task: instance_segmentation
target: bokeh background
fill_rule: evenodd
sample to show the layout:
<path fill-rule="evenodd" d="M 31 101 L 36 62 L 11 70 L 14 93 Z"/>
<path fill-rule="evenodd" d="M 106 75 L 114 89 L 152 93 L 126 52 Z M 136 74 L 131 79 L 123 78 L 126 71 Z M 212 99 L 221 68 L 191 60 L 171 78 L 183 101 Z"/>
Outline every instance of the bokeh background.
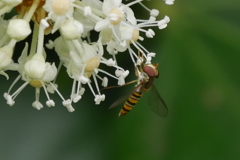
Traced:
<path fill-rule="evenodd" d="M 99 106 L 94 106 L 93 97 L 89 91 L 84 96 L 80 102 L 74 105 L 76 111 L 70 114 L 61 104 L 60 99 L 56 96 L 52 96 L 57 102 L 56 108 L 49 108 L 45 106 L 42 110 L 38 111 L 31 106 L 34 99 L 34 89 L 29 86 L 16 98 L 16 104 L 12 107 L 7 106 L 4 99 L 0 97 L 0 160 L 7 160 L 105 160 L 186 160 L 239 159 L 240 135 L 240 78 L 239 74 L 240 46 L 240 0 L 214 0 L 208 1 L 196 0 L 192 1 L 184 0 L 176 0 L 174 5 L 168 6 L 161 0 L 143 2 L 151 8 L 156 8 L 160 10 L 160 19 L 167 15 L 172 19 L 168 27 L 162 31 L 155 30 L 157 34 L 155 38 L 146 40 L 144 44 L 150 51 L 157 52 L 157 57 L 154 61 L 160 63 L 160 77 L 155 84 L 168 106 L 169 114 L 167 118 L 160 118 L 149 109 L 146 104 L 147 98 L 143 97 L 131 113 L 120 119 L 117 115 L 122 106 L 109 110 L 108 106 L 131 89 L 134 85 L 106 91 L 107 100 Z M 71 81 L 63 70 L 57 82 L 65 97 L 70 93 Z M 17 74 L 9 72 L 11 78 L 7 82 L 4 77 L 0 75 L 1 89 L 1 95 L 7 91 Z M 128 54 L 122 57 L 122 65 L 128 67 L 127 62 Z M 147 12 L 143 12 L 135 14 L 143 16 L 148 17 Z M 135 79 L 133 75 L 129 80 Z M 46 97 L 42 96 L 42 102 Z"/>

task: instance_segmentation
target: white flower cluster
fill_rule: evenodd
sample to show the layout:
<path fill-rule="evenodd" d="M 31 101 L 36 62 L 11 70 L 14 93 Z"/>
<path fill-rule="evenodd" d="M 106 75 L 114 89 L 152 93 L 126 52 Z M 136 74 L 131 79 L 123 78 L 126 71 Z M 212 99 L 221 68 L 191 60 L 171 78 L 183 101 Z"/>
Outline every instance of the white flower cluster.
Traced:
<path fill-rule="evenodd" d="M 151 59 L 155 56 L 155 53 L 150 52 L 138 41 L 143 41 L 144 37 L 153 38 L 155 34 L 151 27 L 156 26 L 160 29 L 164 29 L 170 21 L 169 17 L 167 16 L 160 20 L 156 20 L 159 13 L 157 9 L 148 9 L 142 2 L 142 0 L 133 0 L 127 3 L 120 0 L 18 0 L 1 0 L 0 3 L 0 68 L 0 74 L 9 79 L 6 70 L 18 71 L 19 75 L 14 81 L 7 92 L 4 95 L 8 105 L 13 106 L 18 95 L 28 84 L 35 88 L 35 100 L 31 105 L 38 110 L 44 107 L 39 100 L 40 91 L 43 90 L 47 98 L 46 106 L 50 107 L 55 106 L 55 102 L 50 98 L 49 93 L 57 93 L 62 100 L 62 104 L 67 108 L 69 112 L 75 111 L 71 103 L 76 103 L 81 99 L 87 85 L 94 96 L 95 103 L 98 104 L 105 99 L 105 95 L 100 93 L 99 85 L 97 79 L 101 79 L 103 88 L 108 86 L 108 78 L 115 79 L 118 85 L 125 85 L 125 79 L 130 72 L 117 65 L 116 54 L 126 51 L 128 52 L 134 65 L 137 66 L 142 62 L 137 53 L 138 50 L 146 60 L 146 63 L 151 63 Z M 73 80 L 72 89 L 69 98 L 64 98 L 58 89 L 58 85 L 55 82 L 59 71 L 61 67 L 65 67 L 68 75 Z M 14 50 L 17 42 L 26 39 L 32 32 L 32 40 L 30 46 L 27 42 L 17 62 L 12 61 L 12 57 L 15 51 Z M 136 19 L 133 10 L 130 8 L 134 5 L 139 5 L 150 14 L 149 19 Z M 45 52 L 44 47 L 55 50 L 59 57 L 60 61 L 58 68 L 53 62 L 46 62 L 47 53 Z M 48 44 L 44 44 L 44 36 L 48 34 L 52 34 L 58 31 L 60 32 L 60 36 L 53 41 L 51 39 Z M 9 12 L 13 9 L 17 9 L 17 14 L 8 20 L 4 20 L 4 14 Z M 112 74 L 100 68 L 100 64 L 115 68 L 115 73 Z M 95 43 L 91 41 L 90 34 L 94 31 L 99 33 L 98 39 Z M 17 90 L 13 91 L 13 87 L 20 79 L 24 82 Z M 174 0 L 165 0 L 166 4 L 173 4 Z M 30 28 L 30 21 L 34 21 L 34 27 Z M 105 58 L 107 54 L 112 58 Z M 140 32 L 146 36 L 140 36 Z"/>

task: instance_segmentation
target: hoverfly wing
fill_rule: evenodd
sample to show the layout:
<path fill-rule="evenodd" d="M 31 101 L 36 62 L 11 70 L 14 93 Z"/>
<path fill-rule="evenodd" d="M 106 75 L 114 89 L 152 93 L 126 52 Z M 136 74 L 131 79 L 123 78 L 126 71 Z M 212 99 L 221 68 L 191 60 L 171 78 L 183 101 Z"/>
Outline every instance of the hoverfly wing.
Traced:
<path fill-rule="evenodd" d="M 150 90 L 148 94 L 148 104 L 152 111 L 161 117 L 166 117 L 168 114 L 168 109 L 166 104 L 154 85 L 153 85 Z"/>
<path fill-rule="evenodd" d="M 113 103 L 112 104 L 109 108 L 110 109 L 115 107 L 121 104 L 122 104 L 127 101 L 130 96 L 135 89 L 135 88 L 120 98 L 118 99 Z"/>
<path fill-rule="evenodd" d="M 124 103 L 128 98 L 130 95 L 129 93 L 129 95 L 125 95 L 120 98 L 113 103 L 112 104 L 109 108 L 110 109 L 111 109 L 119 105 Z"/>

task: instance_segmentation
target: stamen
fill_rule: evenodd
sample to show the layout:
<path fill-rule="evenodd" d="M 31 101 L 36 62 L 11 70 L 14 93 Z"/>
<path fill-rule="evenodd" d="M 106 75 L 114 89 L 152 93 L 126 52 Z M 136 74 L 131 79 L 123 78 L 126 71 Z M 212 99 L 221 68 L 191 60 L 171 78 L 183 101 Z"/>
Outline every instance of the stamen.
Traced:
<path fill-rule="evenodd" d="M 129 49 L 129 54 L 131 58 L 133 63 L 134 63 L 134 67 L 135 66 L 137 65 L 134 58 L 133 57 L 134 52 L 133 52 L 131 48 L 129 46 L 128 51 Z M 137 58 L 137 57 L 136 56 L 136 58 Z"/>
<path fill-rule="evenodd" d="M 27 86 L 29 82 L 25 82 L 22 86 L 17 89 L 12 95 L 13 99 L 14 100 L 21 91 Z"/>
<path fill-rule="evenodd" d="M 144 0 L 136 0 L 132 2 L 125 5 L 126 6 L 130 7 L 131 6 L 137 3 L 142 4 L 142 3 L 140 2 Z"/>
<path fill-rule="evenodd" d="M 77 89 L 77 93 L 75 94 L 79 95 L 80 87 L 81 87 L 81 83 L 79 82 L 78 81 Z"/>
<path fill-rule="evenodd" d="M 79 92 L 79 95 L 83 95 L 85 91 L 85 88 L 82 87 Z"/>
<path fill-rule="evenodd" d="M 105 71 L 101 69 L 98 69 L 98 71 L 103 73 L 115 79 L 119 79 L 118 78 Z"/>
<path fill-rule="evenodd" d="M 138 42 L 135 43 L 142 48 L 148 55 L 149 53 L 149 51 Z M 144 56 L 146 57 L 145 53 Z"/>
<path fill-rule="evenodd" d="M 131 41 L 132 43 L 137 49 L 138 50 L 142 53 L 144 53 L 141 48 L 137 45 L 137 40 L 135 43 L 132 39 Z M 143 54 L 145 58 L 147 57 L 145 56 L 147 55 Z"/>
<path fill-rule="evenodd" d="M 91 91 L 94 96 L 95 98 L 96 96 L 96 95 L 90 83 L 91 82 L 87 82 L 88 85 Z"/>
<path fill-rule="evenodd" d="M 94 78 L 95 85 L 97 89 L 97 92 L 100 94 L 98 83 L 96 78 L 95 74 L 92 74 L 93 80 Z"/>
<path fill-rule="evenodd" d="M 7 93 L 9 94 L 12 88 L 17 82 L 21 77 L 21 75 L 19 75 L 13 82 L 10 87 Z"/>
<path fill-rule="evenodd" d="M 72 86 L 71 95 L 70 94 L 71 102 L 74 97 L 75 90 L 76 86 L 76 80 L 74 78 Z"/>
<path fill-rule="evenodd" d="M 50 82 L 51 85 L 55 90 L 63 101 L 65 101 L 65 100 L 61 94 L 55 86 Z"/>
<path fill-rule="evenodd" d="M 39 81 L 42 85 L 45 93 L 48 100 L 50 100 L 50 98 L 45 85 L 42 81 Z"/>

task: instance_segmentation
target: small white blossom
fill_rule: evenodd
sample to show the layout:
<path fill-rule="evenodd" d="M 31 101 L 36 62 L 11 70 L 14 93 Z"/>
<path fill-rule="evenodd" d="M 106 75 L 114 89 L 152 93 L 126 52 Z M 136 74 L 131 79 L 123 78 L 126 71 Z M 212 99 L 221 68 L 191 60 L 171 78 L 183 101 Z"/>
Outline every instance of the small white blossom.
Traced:
<path fill-rule="evenodd" d="M 26 20 L 18 19 L 12 19 L 14 20 L 10 20 L 9 25 L 8 23 L 7 33 L 10 37 L 14 39 L 19 41 L 25 39 L 31 32 L 30 25 Z"/>
<path fill-rule="evenodd" d="M 75 20 L 74 21 L 66 20 L 62 25 L 60 28 L 61 33 L 63 37 L 67 40 L 72 40 L 77 39 L 81 37 L 81 33 L 83 33 L 83 25 L 79 22 Z"/>
<path fill-rule="evenodd" d="M 19 74 L 3 96 L 9 106 L 13 106 L 18 95 L 29 85 L 33 87 L 35 98 L 31 105 L 38 110 L 42 109 L 44 105 L 51 107 L 55 107 L 55 101 L 51 98 L 50 94 L 58 94 L 62 101 L 62 105 L 70 112 L 76 111 L 71 104 L 78 103 L 84 98 L 85 89 L 89 89 L 92 93 L 95 104 L 98 105 L 106 99 L 105 94 L 101 93 L 103 87 L 107 87 L 110 81 L 121 86 L 126 84 L 125 79 L 130 73 L 128 69 L 120 66 L 128 61 L 122 57 L 125 50 L 130 54 L 125 57 L 130 57 L 133 67 L 137 68 L 145 64 L 152 64 L 152 60 L 157 54 L 147 50 L 141 43 L 147 38 L 153 38 L 157 35 L 152 28 L 165 29 L 170 21 L 170 17 L 166 16 L 162 19 L 158 20 L 159 10 L 148 8 L 143 0 L 134 0 L 130 2 L 119 0 L 36 0 L 29 2 L 25 0 L 1 0 L 0 5 L 0 74 L 9 79 L 7 70 L 18 71 Z M 57 84 L 60 72 L 65 71 L 68 77 L 72 79 L 71 91 L 66 100 L 60 91 L 63 88 Z M 31 46 L 27 43 L 22 51 L 16 50 L 15 47 L 18 42 L 26 39 L 31 33 Z M 138 5 L 142 7 L 141 12 L 147 11 L 150 16 L 146 19 L 141 19 L 139 13 L 133 9 L 132 5 Z M 44 40 L 46 34 L 60 32 L 56 34 L 56 39 L 50 39 L 46 44 Z M 12 18 L 6 19 L 4 15 L 12 10 L 17 11 Z M 56 61 L 49 57 L 51 51 L 55 51 L 58 57 Z M 46 102 L 41 102 L 40 97 L 40 92 L 44 92 L 46 98 Z M 139 83 L 144 76 L 139 69 L 137 70 Z M 16 56 L 16 52 L 21 53 L 16 63 L 12 58 Z M 175 0 L 164 0 L 167 5 L 173 4 Z M 14 91 L 13 90 L 20 81 L 23 83 Z M 33 21 L 33 27 L 30 26 L 30 21 Z M 137 19 L 135 15 L 139 16 Z M 93 32 L 100 32 L 96 34 Z"/>
<path fill-rule="evenodd" d="M 25 73 L 29 78 L 36 79 L 40 79 L 44 76 L 46 68 L 46 65 L 45 60 L 42 54 L 36 54 L 30 59 L 32 60 L 27 61 L 24 66 Z"/>
<path fill-rule="evenodd" d="M 55 23 L 52 32 L 53 33 L 58 29 L 61 27 L 61 26 L 65 21 L 73 16 L 73 2 L 76 0 L 46 0 L 45 5 L 42 7 L 48 12 L 48 16 L 47 19 L 51 19 L 56 22 Z"/>

